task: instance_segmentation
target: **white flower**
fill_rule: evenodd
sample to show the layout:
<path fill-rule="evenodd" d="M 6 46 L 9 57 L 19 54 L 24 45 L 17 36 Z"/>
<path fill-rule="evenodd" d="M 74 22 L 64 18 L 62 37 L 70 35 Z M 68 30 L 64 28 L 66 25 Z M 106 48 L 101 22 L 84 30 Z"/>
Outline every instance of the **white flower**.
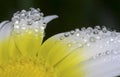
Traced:
<path fill-rule="evenodd" d="M 44 29 L 46 28 L 46 24 L 52 20 L 53 19 L 59 17 L 55 15 L 44 17 L 43 18 L 43 13 L 38 12 L 41 10 L 37 10 L 33 8 L 32 7 L 30 11 L 28 11 L 22 10 L 21 12 L 17 12 L 13 17 L 11 22 L 5 21 L 0 24 L 0 67 L 1 65 L 0 72 L 0 77 L 114 77 L 119 75 L 120 73 L 120 59 L 119 61 L 120 55 L 120 34 L 119 32 L 111 31 L 107 30 L 105 27 L 101 28 L 97 25 L 95 28 L 87 27 L 89 28 L 76 29 L 69 32 L 60 33 L 55 35 L 51 37 L 42 44 L 42 42 L 44 35 Z"/>

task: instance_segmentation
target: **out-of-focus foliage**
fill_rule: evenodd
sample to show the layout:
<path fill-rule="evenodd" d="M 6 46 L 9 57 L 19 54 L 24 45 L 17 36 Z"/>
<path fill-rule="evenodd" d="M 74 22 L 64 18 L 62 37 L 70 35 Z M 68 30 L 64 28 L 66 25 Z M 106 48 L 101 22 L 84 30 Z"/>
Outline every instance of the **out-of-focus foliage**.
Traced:
<path fill-rule="evenodd" d="M 94 25 L 106 26 L 111 29 L 117 29 L 115 30 L 120 31 L 120 1 L 118 0 L 1 0 L 0 3 L 0 21 L 6 20 L 7 19 L 11 19 L 13 13 L 19 10 L 24 9 L 29 9 L 29 7 L 39 8 L 43 11 L 45 15 L 54 14 L 55 14 L 59 15 L 59 19 L 56 20 L 50 23 L 47 28 L 46 33 L 48 37 L 59 32 L 61 32 L 71 30 L 77 28 L 79 28 L 87 26 L 96 26 Z"/>

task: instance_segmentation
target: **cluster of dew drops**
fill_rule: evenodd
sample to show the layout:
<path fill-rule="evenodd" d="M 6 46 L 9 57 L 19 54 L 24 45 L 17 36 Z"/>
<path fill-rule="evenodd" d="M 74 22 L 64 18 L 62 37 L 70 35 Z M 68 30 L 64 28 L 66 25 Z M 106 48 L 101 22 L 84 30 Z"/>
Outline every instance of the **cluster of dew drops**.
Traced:
<path fill-rule="evenodd" d="M 23 31 L 27 31 L 25 30 L 32 28 L 30 29 L 34 29 L 35 32 L 39 32 L 39 30 L 43 30 L 40 32 L 44 31 L 44 30 L 46 27 L 46 23 L 43 22 L 44 16 L 43 18 L 44 14 L 40 11 L 39 7 L 38 9 L 30 8 L 30 10 L 28 11 L 25 10 L 19 11 L 15 13 L 14 14 L 12 18 L 12 22 L 14 26 L 14 30 L 19 31 L 19 30 Z"/>
<path fill-rule="evenodd" d="M 103 45 L 109 46 L 112 42 L 113 46 L 117 46 L 115 47 L 111 47 L 114 49 L 110 49 L 112 48 L 106 50 L 103 52 L 99 53 L 92 57 L 94 58 L 92 59 L 97 58 L 104 56 L 114 54 L 114 55 L 118 54 L 116 55 L 120 54 L 120 47 L 119 49 L 120 43 L 120 33 L 115 31 L 111 31 L 106 28 L 105 26 L 102 27 L 98 26 L 93 27 L 95 28 L 90 27 L 86 28 L 84 27 L 80 29 L 76 29 L 69 32 L 65 32 L 60 38 L 60 40 L 69 39 L 67 38 L 75 37 L 71 39 L 75 41 L 69 41 L 71 42 L 67 44 L 70 48 L 72 45 L 72 44 L 76 45 L 76 46 L 81 48 L 83 47 L 87 47 L 91 46 L 91 45 L 96 43 L 96 45 L 97 43 L 99 47 L 98 49 L 103 47 L 96 42 L 100 41 L 99 42 L 103 40 L 105 40 L 103 43 Z M 81 39 L 82 43 L 78 41 L 80 41 Z"/>

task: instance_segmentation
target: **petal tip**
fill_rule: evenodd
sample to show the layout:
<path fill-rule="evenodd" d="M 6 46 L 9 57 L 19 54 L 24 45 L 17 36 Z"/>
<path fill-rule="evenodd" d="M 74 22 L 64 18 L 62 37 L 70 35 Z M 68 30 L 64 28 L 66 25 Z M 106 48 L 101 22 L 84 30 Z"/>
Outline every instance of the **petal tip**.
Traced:
<path fill-rule="evenodd" d="M 51 16 L 46 16 L 43 21 L 44 23 L 48 23 L 54 19 L 58 18 L 60 16 L 56 15 L 49 15 Z"/>

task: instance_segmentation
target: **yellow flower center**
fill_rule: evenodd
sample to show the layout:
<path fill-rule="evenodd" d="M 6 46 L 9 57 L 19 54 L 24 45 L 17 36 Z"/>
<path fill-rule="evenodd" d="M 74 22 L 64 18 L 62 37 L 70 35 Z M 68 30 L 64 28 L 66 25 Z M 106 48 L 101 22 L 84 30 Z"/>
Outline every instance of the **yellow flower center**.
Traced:
<path fill-rule="evenodd" d="M 54 73 L 54 68 L 53 67 L 48 65 L 48 63 L 47 63 L 40 59 L 41 60 L 35 59 L 34 60 L 28 59 L 20 59 L 20 60 L 15 62 L 11 62 L 6 65 L 2 66 L 0 70 L 0 76 L 3 77 L 57 77 L 55 71 Z"/>

